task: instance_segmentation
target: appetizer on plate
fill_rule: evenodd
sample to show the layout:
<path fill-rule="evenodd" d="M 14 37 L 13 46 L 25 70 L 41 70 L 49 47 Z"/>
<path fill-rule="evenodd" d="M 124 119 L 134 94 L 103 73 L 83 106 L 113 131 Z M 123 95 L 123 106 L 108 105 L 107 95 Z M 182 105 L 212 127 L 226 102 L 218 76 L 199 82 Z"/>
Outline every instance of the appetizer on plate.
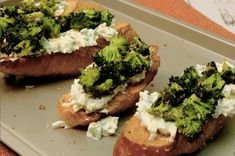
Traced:
<path fill-rule="evenodd" d="M 157 52 L 158 48 L 155 46 L 149 46 L 141 40 L 133 30 L 129 26 L 129 30 L 125 30 L 125 35 L 118 34 L 110 39 L 110 44 L 101 49 L 93 56 L 94 62 L 85 68 L 81 70 L 81 74 L 72 84 L 70 92 L 61 97 L 57 107 L 57 111 L 61 117 L 61 119 L 71 126 L 85 126 L 106 116 L 111 115 L 115 115 L 133 106 L 137 99 L 140 91 L 152 81 L 156 74 L 160 63 L 160 60 Z"/>
<path fill-rule="evenodd" d="M 146 156 L 159 155 L 163 156 L 173 155 L 177 155 L 194 152 L 200 149 L 205 145 L 207 141 L 211 140 L 223 126 L 227 117 L 232 117 L 235 113 L 235 67 L 227 62 L 221 64 L 219 63 L 211 62 L 206 65 L 198 65 L 187 68 L 183 73 L 182 76 L 174 76 L 170 77 L 168 85 L 163 91 L 150 93 L 148 91 L 140 92 L 140 98 L 136 105 L 138 106 L 136 113 L 131 119 L 127 121 L 120 135 L 115 144 L 113 151 L 113 156 L 128 156 L 133 155 L 140 156 L 144 155 Z"/>
<path fill-rule="evenodd" d="M 46 76 L 69 76 L 78 75 L 80 70 L 78 69 L 85 67 L 93 62 L 93 58 L 92 57 L 94 53 L 109 44 L 110 38 L 118 33 L 122 34 L 130 26 L 127 24 L 113 22 L 113 15 L 103 8 L 95 4 L 86 2 L 84 3 L 73 0 L 43 0 L 36 2 L 33 0 L 23 0 L 16 6 L 0 6 L 0 72 L 13 75 L 39 77 Z"/>

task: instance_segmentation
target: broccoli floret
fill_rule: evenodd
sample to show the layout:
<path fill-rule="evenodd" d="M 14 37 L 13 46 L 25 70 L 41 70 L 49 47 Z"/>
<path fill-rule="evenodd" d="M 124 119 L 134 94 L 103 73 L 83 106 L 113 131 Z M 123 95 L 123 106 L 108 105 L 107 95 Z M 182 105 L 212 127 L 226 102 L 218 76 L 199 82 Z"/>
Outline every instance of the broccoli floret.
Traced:
<path fill-rule="evenodd" d="M 61 29 L 60 25 L 56 23 L 55 19 L 53 19 L 49 17 L 45 17 L 42 19 L 43 23 L 43 28 L 45 32 L 44 34 L 46 38 L 53 37 L 55 37 L 59 35 L 60 33 L 60 29 Z M 46 35 L 47 33 L 47 37 Z"/>
<path fill-rule="evenodd" d="M 86 92 L 91 93 L 92 96 L 96 97 L 100 97 L 106 95 L 112 94 L 113 88 L 113 80 L 111 79 L 107 79 L 101 78 L 101 73 L 99 68 L 97 67 L 89 67 L 91 68 L 83 69 L 81 70 L 81 74 L 79 77 L 79 82 L 83 87 Z"/>
<path fill-rule="evenodd" d="M 130 77 L 140 73 L 144 70 L 149 70 L 150 68 L 150 62 L 147 58 L 143 56 L 139 53 L 135 51 L 132 51 L 128 52 L 124 60 L 124 68 L 123 72 L 125 76 Z"/>
<path fill-rule="evenodd" d="M 101 50 L 94 56 L 94 60 L 98 66 L 100 66 L 110 63 L 117 63 L 122 61 L 122 57 L 120 53 L 119 54 L 118 46 L 112 45 L 108 45 L 110 46 L 107 46 Z"/>
<path fill-rule="evenodd" d="M 6 15 L 10 17 L 13 17 L 17 15 L 18 13 L 17 9 L 19 9 L 15 6 L 0 6 L 0 17 L 2 17 Z"/>
<path fill-rule="evenodd" d="M 123 36 L 115 36 L 111 38 L 110 44 L 113 45 L 117 46 L 120 54 L 123 56 L 125 56 L 129 47 L 129 44 L 127 38 Z"/>
<path fill-rule="evenodd" d="M 71 17 L 73 16 L 59 16 L 59 18 L 58 16 L 56 20 L 58 21 L 55 23 L 59 23 L 61 27 L 61 32 L 64 32 L 70 29 Z"/>
<path fill-rule="evenodd" d="M 215 103 L 211 103 L 211 101 L 210 100 L 204 101 L 200 100 L 202 99 L 198 97 L 194 94 L 192 94 L 183 104 L 185 108 L 188 112 L 189 109 L 191 112 L 195 111 L 195 116 L 197 116 L 198 120 L 206 121 L 214 112 L 215 108 Z M 192 116 L 192 114 L 189 114 L 189 116 Z"/>
<path fill-rule="evenodd" d="M 39 7 L 41 11 L 45 14 L 49 16 L 54 16 L 55 11 L 58 9 L 58 5 L 55 5 L 60 3 L 60 0 L 42 0 L 40 1 L 40 5 Z"/>
<path fill-rule="evenodd" d="M 143 55 L 143 56 L 150 55 L 151 53 L 149 46 L 145 43 L 138 37 L 135 37 L 132 44 L 131 45 L 130 49 L 135 50 L 133 51 L 137 51 Z"/>
<path fill-rule="evenodd" d="M 225 84 L 225 82 L 221 77 L 219 74 L 220 73 L 216 73 L 212 75 L 206 79 L 201 81 L 198 85 L 196 89 L 195 90 L 195 94 L 199 97 L 205 99 L 207 99 L 211 97 L 214 98 L 219 99 L 222 95 L 220 94 Z"/>
<path fill-rule="evenodd" d="M 227 63 L 224 63 L 223 66 L 221 74 L 220 72 L 221 76 L 227 85 L 228 84 L 232 84 L 230 83 L 235 84 L 235 68 L 230 67 Z"/>
<path fill-rule="evenodd" d="M 185 94 L 183 88 L 177 83 L 174 82 L 169 84 L 169 87 L 168 87 L 163 90 L 159 96 L 157 103 L 172 104 L 170 105 L 176 106 L 182 103 L 185 98 Z"/>
<path fill-rule="evenodd" d="M 89 90 L 89 88 L 93 86 L 95 82 L 99 79 L 100 75 L 100 70 L 96 67 L 92 67 L 90 68 L 86 68 L 88 69 L 81 70 L 81 74 L 79 78 L 80 79 L 79 82 L 85 89 L 85 90 Z"/>
<path fill-rule="evenodd" d="M 38 11 L 39 12 L 34 12 L 26 15 L 27 22 L 29 23 L 36 22 L 40 22 L 44 16 L 44 14 L 42 12 Z"/>
<path fill-rule="evenodd" d="M 192 140 L 197 137 L 200 133 L 202 129 L 202 122 L 201 122 L 197 120 L 195 120 L 189 117 L 185 118 L 180 120 L 178 120 L 174 123 L 176 123 L 176 127 L 178 128 L 178 132 L 183 134 L 187 137 L 188 137 L 189 140 Z"/>
<path fill-rule="evenodd" d="M 20 8 L 22 12 L 27 13 L 31 13 L 37 11 L 38 11 L 38 9 L 35 4 L 35 1 L 33 0 L 25 0 L 21 1 L 21 3 L 19 4 L 19 8 Z"/>
<path fill-rule="evenodd" d="M 91 89 L 91 93 L 92 91 L 93 96 L 97 97 L 101 97 L 106 95 L 110 95 L 113 94 L 113 88 L 114 90 L 113 85 L 113 80 L 111 79 L 106 79 L 105 82 L 104 82 L 100 84 L 94 85 Z"/>
<path fill-rule="evenodd" d="M 179 84 L 181 86 L 187 91 L 191 91 L 196 85 L 198 81 L 199 76 L 195 68 L 191 66 L 191 67 L 185 69 L 182 76 L 178 77 L 180 76 L 171 76 L 169 80 L 170 83 L 174 82 Z"/>
<path fill-rule="evenodd" d="M 89 28 L 93 29 L 97 27 L 100 24 L 104 22 L 106 22 L 108 26 L 110 22 L 111 23 L 113 16 L 109 12 L 103 13 L 104 15 L 102 16 L 102 13 L 93 9 L 85 9 L 78 12 L 70 14 L 71 21 L 70 26 L 72 29 L 76 29 L 80 30 L 84 28 Z M 106 21 L 103 21 L 104 20 Z"/>
<path fill-rule="evenodd" d="M 2 17 L 0 17 L 0 39 L 2 39 L 5 31 L 9 24 L 14 24 L 15 20 L 12 18 L 10 18 L 6 16 Z"/>
<path fill-rule="evenodd" d="M 114 16 L 107 11 L 109 10 L 106 10 L 102 12 L 101 15 L 101 23 L 104 23 L 105 21 L 106 25 L 110 26 L 108 25 L 111 25 L 112 21 L 112 20 Z"/>
<path fill-rule="evenodd" d="M 148 113 L 161 117 L 165 116 L 164 115 L 164 113 L 171 112 L 168 110 L 172 110 L 173 108 L 171 105 L 162 103 L 160 105 L 152 107 L 147 110 Z M 156 102 L 153 104 L 158 104 Z"/>
<path fill-rule="evenodd" d="M 17 54 L 18 52 L 20 56 L 25 56 L 31 52 L 33 48 L 33 47 L 30 42 L 29 40 L 24 40 L 22 41 L 14 47 L 14 50 L 17 51 Z"/>
<path fill-rule="evenodd" d="M 214 61 L 210 62 L 209 62 L 206 67 L 207 67 L 206 70 L 202 72 L 202 76 L 203 74 L 206 78 L 211 76 L 213 74 L 218 72 L 216 65 Z"/>

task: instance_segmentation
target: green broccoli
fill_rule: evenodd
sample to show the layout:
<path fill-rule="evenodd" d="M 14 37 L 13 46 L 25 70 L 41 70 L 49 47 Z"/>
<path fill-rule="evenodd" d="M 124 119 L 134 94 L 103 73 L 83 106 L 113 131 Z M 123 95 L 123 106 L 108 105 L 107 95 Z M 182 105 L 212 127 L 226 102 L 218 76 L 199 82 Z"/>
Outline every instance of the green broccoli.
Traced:
<path fill-rule="evenodd" d="M 27 22 L 29 23 L 40 22 L 44 16 L 44 14 L 40 11 L 36 12 L 34 12 L 26 15 Z"/>
<path fill-rule="evenodd" d="M 12 18 L 10 18 L 6 16 L 2 17 L 0 17 L 0 39 L 4 38 L 3 37 L 3 35 L 9 24 L 14 24 L 15 20 Z"/>
<path fill-rule="evenodd" d="M 152 54 L 151 53 L 149 46 L 145 43 L 138 37 L 135 37 L 133 42 L 131 45 L 130 49 L 135 50 L 133 51 L 137 51 L 144 56 Z"/>
<path fill-rule="evenodd" d="M 127 52 L 128 47 L 129 49 L 129 44 L 127 38 L 123 36 L 122 36 L 118 35 L 120 36 L 115 36 L 111 38 L 110 44 L 113 45 L 117 46 L 120 54 L 123 56 L 125 56 Z"/>
<path fill-rule="evenodd" d="M 149 70 L 150 68 L 150 61 L 145 57 L 139 53 L 135 51 L 131 51 L 129 52 L 128 52 L 124 60 L 124 69 L 123 71 L 124 75 L 130 77 L 140 73 L 144 70 Z"/>
<path fill-rule="evenodd" d="M 90 28 L 94 29 L 95 28 L 100 24 L 106 22 L 106 23 L 108 26 L 110 25 L 112 21 L 113 15 L 111 15 L 108 11 L 100 12 L 93 9 L 85 9 L 78 12 L 70 14 L 70 18 L 71 22 L 70 21 L 70 26 L 72 29 L 76 29 L 80 30 L 84 28 Z"/>
<path fill-rule="evenodd" d="M 207 66 L 207 70 L 203 73 L 204 75 L 200 77 L 194 67 L 190 67 L 185 70 L 182 76 L 173 76 L 169 79 L 169 83 L 167 87 L 160 93 L 158 98 L 147 111 L 151 114 L 162 117 L 167 121 L 171 121 L 175 122 L 179 132 L 185 135 L 190 140 L 196 138 L 201 131 L 203 124 L 214 114 L 215 108 L 217 104 L 218 99 L 223 98 L 221 92 L 225 84 L 225 82 L 220 75 L 214 63 L 210 62 Z M 233 70 L 225 65 L 224 65 L 224 71 L 229 71 Z M 226 77 L 231 77 L 232 74 L 228 74 L 230 75 Z"/>
<path fill-rule="evenodd" d="M 111 79 L 106 79 L 103 83 L 94 85 L 95 86 L 91 87 L 91 92 L 94 97 L 100 97 L 113 94 L 114 84 L 113 85 L 113 80 Z"/>
<path fill-rule="evenodd" d="M 45 30 L 45 36 L 48 32 L 48 38 L 51 37 L 55 37 L 59 36 L 61 27 L 60 26 L 60 25 L 56 23 L 55 19 L 48 17 L 44 17 L 43 19 L 42 17 L 43 27 L 42 25 L 44 32 Z"/>
<path fill-rule="evenodd" d="M 109 10 L 106 10 L 102 12 L 101 15 L 101 23 L 106 23 L 107 25 L 111 25 L 112 21 L 112 20 L 114 16 L 107 11 Z"/>
<path fill-rule="evenodd" d="M 110 45 L 107 46 L 97 52 L 93 57 L 94 61 L 98 67 L 100 71 L 100 74 L 98 79 L 96 79 L 88 89 L 84 89 L 89 93 L 90 93 L 95 97 L 99 97 L 107 95 L 113 94 L 114 89 L 118 86 L 123 84 L 127 81 L 129 77 L 142 72 L 144 70 L 148 70 L 150 67 L 150 61 L 148 60 L 148 56 L 143 56 L 139 53 L 130 49 L 130 46 L 126 37 L 122 36 L 116 36 L 110 39 Z M 87 88 L 84 84 L 86 83 L 82 83 L 83 87 L 83 88 Z M 84 80 L 85 82 L 85 78 L 84 76 Z"/>
<path fill-rule="evenodd" d="M 81 70 L 81 74 L 79 77 L 79 82 L 83 87 L 86 92 L 91 93 L 92 96 L 96 97 L 100 97 L 100 96 L 112 94 L 113 80 L 111 79 L 105 79 L 101 78 L 100 73 L 101 75 L 100 69 L 97 67 L 92 67 L 85 69 Z"/>
<path fill-rule="evenodd" d="M 45 15 L 50 16 L 54 16 L 55 11 L 58 9 L 58 5 L 55 5 L 60 3 L 60 0 L 41 0 L 40 3 L 39 8 Z"/>
<path fill-rule="evenodd" d="M 35 4 L 36 4 L 34 0 L 22 0 L 20 4 L 19 5 L 19 10 L 20 8 L 22 12 L 25 13 L 31 13 L 37 11 L 38 11 L 38 9 Z"/>
<path fill-rule="evenodd" d="M 107 46 L 101 50 L 94 56 L 94 60 L 98 66 L 104 65 L 110 63 L 117 63 L 122 61 L 122 57 L 120 53 L 119 54 L 118 46 L 112 45 L 108 45 L 110 46 Z"/>
<path fill-rule="evenodd" d="M 206 99 L 210 98 L 211 97 L 218 99 L 222 96 L 221 95 L 220 93 L 223 88 L 225 84 L 225 82 L 222 78 L 219 73 L 216 73 L 212 75 L 206 79 L 205 80 L 201 80 L 198 85 L 196 89 L 195 90 L 195 94 L 200 97 Z"/>
<path fill-rule="evenodd" d="M 202 129 L 202 122 L 197 120 L 193 120 L 195 119 L 188 117 L 180 120 L 176 120 L 176 127 L 178 128 L 178 132 L 183 134 L 189 139 L 187 140 L 192 140 L 197 137 L 200 133 Z"/>
<path fill-rule="evenodd" d="M 201 73 L 205 76 L 205 78 L 209 77 L 213 74 L 218 72 L 216 65 L 214 61 L 210 62 L 209 62 L 206 67 L 207 67 L 206 70 Z"/>
<path fill-rule="evenodd" d="M 235 68 L 230 67 L 227 63 L 224 63 L 223 66 L 221 74 L 220 72 L 221 76 L 227 85 L 228 84 L 232 84 L 230 83 L 235 84 Z"/>
<path fill-rule="evenodd" d="M 81 75 L 79 77 L 80 81 L 79 79 L 79 83 L 85 87 L 85 90 L 89 90 L 89 88 L 93 86 L 95 82 L 99 79 L 100 75 L 100 70 L 96 67 L 91 67 L 93 68 L 89 68 L 82 70 L 81 71 Z"/>
<path fill-rule="evenodd" d="M 29 40 L 24 40 L 22 41 L 13 48 L 15 49 L 13 50 L 18 51 L 19 55 L 22 56 L 26 56 L 27 55 L 32 51 L 33 47 L 32 48 L 31 44 Z"/>

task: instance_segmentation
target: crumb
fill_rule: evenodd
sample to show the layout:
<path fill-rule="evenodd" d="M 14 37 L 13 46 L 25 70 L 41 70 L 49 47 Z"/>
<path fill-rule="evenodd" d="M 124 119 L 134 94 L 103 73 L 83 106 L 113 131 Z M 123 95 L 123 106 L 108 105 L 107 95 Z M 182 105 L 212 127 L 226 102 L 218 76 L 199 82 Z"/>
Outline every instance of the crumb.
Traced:
<path fill-rule="evenodd" d="M 61 88 L 57 88 L 58 91 L 61 91 Z"/>
<path fill-rule="evenodd" d="M 164 43 L 163 46 L 165 47 L 169 46 L 168 45 Z"/>
<path fill-rule="evenodd" d="M 31 89 L 35 87 L 36 86 L 30 85 L 25 85 L 25 89 Z"/>
<path fill-rule="evenodd" d="M 12 127 L 13 130 L 15 130 L 15 127 Z"/>
<path fill-rule="evenodd" d="M 13 117 L 15 118 L 16 116 L 14 113 Z"/>
<path fill-rule="evenodd" d="M 41 110 L 45 110 L 47 108 L 45 106 L 41 104 L 41 106 L 40 104 L 38 109 Z"/>
<path fill-rule="evenodd" d="M 150 84 L 151 87 L 155 87 L 154 86 L 153 82 L 152 84 Z"/>

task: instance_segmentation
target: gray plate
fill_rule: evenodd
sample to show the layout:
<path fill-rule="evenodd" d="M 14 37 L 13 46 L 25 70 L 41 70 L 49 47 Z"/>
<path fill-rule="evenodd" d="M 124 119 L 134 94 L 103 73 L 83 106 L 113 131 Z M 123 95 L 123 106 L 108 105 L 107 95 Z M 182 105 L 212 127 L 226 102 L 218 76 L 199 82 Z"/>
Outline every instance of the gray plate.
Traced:
<path fill-rule="evenodd" d="M 13 77 L 7 78 L 0 76 L 0 93 L 1 115 L 1 140 L 22 155 L 80 155 L 84 156 L 107 155 L 112 155 L 112 148 L 123 124 L 133 112 L 132 110 L 122 114 L 117 135 L 112 137 L 106 137 L 99 141 L 95 141 L 85 137 L 86 130 L 82 129 L 53 129 L 50 124 L 59 119 L 55 110 L 57 101 L 64 93 L 68 92 L 74 79 L 25 79 L 15 80 Z M 175 74 L 180 74 L 184 68 L 190 65 L 202 64 L 212 60 L 220 62 L 226 60 L 234 64 L 235 61 L 224 56 L 209 49 L 183 39 L 162 30 L 157 27 L 141 21 L 118 11 L 111 10 L 116 16 L 116 20 L 126 21 L 132 24 L 136 31 L 139 33 L 143 40 L 150 44 L 155 44 L 160 46 L 159 53 L 161 57 L 161 66 L 157 75 L 151 85 L 146 88 L 149 90 L 160 90 L 166 85 L 169 76 Z M 201 151 L 195 154 L 196 155 L 222 155 L 235 155 L 235 117 L 228 120 L 226 125 L 219 135 Z M 32 84 L 34 87 L 28 90 L 24 87 Z M 224 51 L 232 49 L 227 47 L 224 43 L 225 47 Z M 203 35 L 193 31 L 195 33 L 203 38 Z M 159 22 L 157 17 L 154 22 Z M 40 110 L 40 106 L 46 107 Z M 203 43 L 204 39 L 198 42 Z M 234 52 L 231 58 L 235 57 Z M 172 27 L 176 26 L 173 22 Z M 188 36 L 194 35 L 189 33 Z"/>

